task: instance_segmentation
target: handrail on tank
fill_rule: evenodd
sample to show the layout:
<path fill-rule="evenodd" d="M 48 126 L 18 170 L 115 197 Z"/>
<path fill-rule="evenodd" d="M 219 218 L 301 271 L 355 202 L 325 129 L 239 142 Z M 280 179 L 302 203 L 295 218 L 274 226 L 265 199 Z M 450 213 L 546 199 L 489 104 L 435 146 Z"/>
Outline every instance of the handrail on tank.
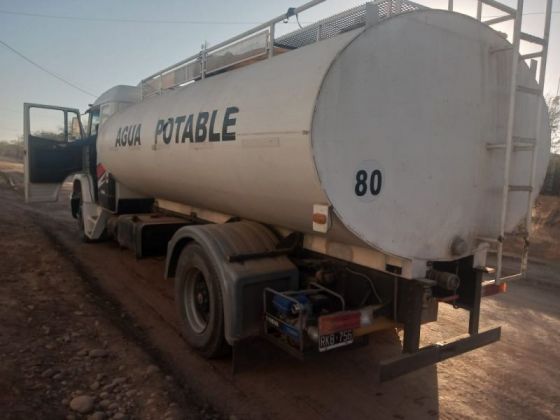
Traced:
<path fill-rule="evenodd" d="M 366 12 L 366 21 L 370 18 L 365 6 L 372 6 L 371 10 L 379 7 L 377 20 L 399 14 L 411 7 L 422 8 L 426 7 L 407 0 L 374 0 L 365 4 L 338 14 L 279 38 L 275 38 L 275 25 L 289 17 L 300 13 L 327 0 L 312 0 L 299 7 L 289 9 L 287 13 L 281 15 L 209 48 L 204 44 L 201 51 L 159 71 L 142 80 L 140 84 L 142 97 L 160 93 L 165 90 L 184 85 L 198 79 L 204 79 L 210 74 L 241 63 L 245 61 L 272 57 L 275 52 L 275 43 L 279 41 L 298 37 L 309 38 L 309 31 L 315 29 L 317 33 L 314 42 L 322 39 L 322 28 L 323 22 L 330 22 L 334 17 L 341 16 L 345 17 L 359 8 Z M 476 18 L 489 26 L 515 18 L 515 10 L 498 0 L 475 0 L 477 4 Z M 214 56 L 213 52 L 229 47 L 235 48 L 237 44 L 251 40 L 259 42 L 261 46 L 253 50 L 251 55 L 247 55 L 236 61 L 230 61 L 219 67 L 208 68 L 209 60 Z M 482 5 L 488 5 L 505 13 L 504 16 L 482 21 Z M 540 38 L 524 34 L 525 40 L 538 43 Z M 448 0 L 446 10 L 454 11 L 454 0 Z M 532 53 L 522 57 L 526 59 L 540 57 L 542 53 Z M 385 10 L 381 14 L 381 7 Z"/>
<path fill-rule="evenodd" d="M 277 23 L 308 9 L 327 0 L 314 0 L 296 8 L 291 8 L 285 13 L 238 35 L 209 48 L 204 44 L 200 52 L 163 69 L 140 81 L 142 98 L 190 83 L 199 79 L 204 79 L 209 75 L 246 62 L 259 61 L 264 58 L 270 58 L 275 55 L 275 48 L 293 49 L 334 36 L 344 30 L 348 30 L 360 24 L 366 26 L 397 14 L 426 7 L 408 0 L 371 0 L 362 5 L 354 7 L 279 37 L 275 37 L 275 27 Z M 246 50 L 244 56 L 237 59 L 223 60 L 219 65 L 220 53 L 224 52 L 222 59 L 228 55 L 226 50 L 234 49 L 243 43 L 253 43 L 253 49 Z M 350 25 L 348 18 L 353 18 L 357 20 Z M 210 60 L 214 63 L 209 66 Z M 258 44 L 256 48 L 254 43 Z"/>
<path fill-rule="evenodd" d="M 203 47 L 203 57 L 209 53 L 214 51 L 268 28 L 269 32 L 268 53 L 269 57 L 273 55 L 274 49 L 274 25 L 286 19 L 287 12 L 268 21 L 229 39 L 215 45 L 209 48 Z M 167 67 L 141 80 L 141 86 L 146 82 L 161 76 L 170 71 L 200 57 L 202 53 L 198 53 Z M 297 14 L 326 1 L 327 0 L 312 0 L 299 7 L 295 8 L 292 13 Z M 204 65 L 201 72 L 201 78 L 205 77 Z"/>

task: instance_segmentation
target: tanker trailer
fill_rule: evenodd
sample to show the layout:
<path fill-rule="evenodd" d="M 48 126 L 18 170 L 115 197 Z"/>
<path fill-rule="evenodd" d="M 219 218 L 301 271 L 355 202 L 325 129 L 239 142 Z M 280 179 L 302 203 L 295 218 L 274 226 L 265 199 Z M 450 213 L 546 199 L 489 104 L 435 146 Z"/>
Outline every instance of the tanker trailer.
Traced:
<path fill-rule="evenodd" d="M 260 335 L 299 358 L 364 341 L 376 330 L 403 329 L 402 353 L 379 364 L 382 381 L 499 340 L 500 327 L 479 331 L 480 297 L 505 291 L 506 281 L 524 276 L 528 250 L 523 253 L 520 273 L 504 276 L 501 257 L 504 240 L 521 229 L 528 243 L 530 211 L 544 179 L 550 148 L 550 131 L 542 92 L 550 16 L 549 0 L 544 39 L 520 32 L 521 12 L 494 1 L 515 24 L 513 44 L 487 24 L 463 14 L 426 8 L 412 2 L 374 1 L 276 38 L 275 24 L 321 2 L 314 1 L 162 70 L 134 86 L 118 86 L 103 93 L 87 112 L 90 121 L 84 130 L 75 109 L 25 104 L 26 168 L 26 197 L 28 201 L 56 200 L 61 181 L 74 174 L 70 208 L 85 242 L 112 237 L 139 257 L 166 255 L 165 278 L 174 281 L 177 308 L 186 341 L 206 357 L 218 357 L 249 338 Z M 470 312 L 467 336 L 420 348 L 421 324 L 436 321 L 439 303 Z M 33 128 L 34 109 L 47 108 L 64 118 L 64 134 L 53 138 Z M 538 55 L 519 56 L 520 38 L 542 45 L 540 76 L 525 61 Z M 488 252 L 496 251 L 496 268 L 488 267 L 486 260 Z"/>

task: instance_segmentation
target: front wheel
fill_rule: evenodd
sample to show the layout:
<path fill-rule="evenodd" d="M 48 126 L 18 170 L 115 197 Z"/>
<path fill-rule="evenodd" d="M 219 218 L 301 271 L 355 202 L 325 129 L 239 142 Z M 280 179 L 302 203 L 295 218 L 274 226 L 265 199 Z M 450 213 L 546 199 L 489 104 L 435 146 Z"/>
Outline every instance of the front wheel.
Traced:
<path fill-rule="evenodd" d="M 83 202 L 81 192 L 78 192 L 73 194 L 72 200 L 76 200 L 77 204 L 77 208 L 75 213 L 75 217 L 77 222 L 80 238 L 83 242 L 87 243 L 94 242 L 85 234 L 85 227 L 83 211 Z"/>
<path fill-rule="evenodd" d="M 216 271 L 207 255 L 199 244 L 191 243 L 182 250 L 178 263 L 175 280 L 175 299 L 185 338 L 189 345 L 195 349 L 206 358 L 214 358 L 222 356 L 228 351 L 229 347 L 224 336 L 224 323 L 223 298 Z"/>

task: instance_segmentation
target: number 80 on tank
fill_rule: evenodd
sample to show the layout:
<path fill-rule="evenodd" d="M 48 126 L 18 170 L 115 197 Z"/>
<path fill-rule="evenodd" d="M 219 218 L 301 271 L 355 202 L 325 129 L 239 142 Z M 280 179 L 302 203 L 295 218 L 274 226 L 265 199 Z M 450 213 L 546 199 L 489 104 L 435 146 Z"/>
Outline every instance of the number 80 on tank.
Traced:
<path fill-rule="evenodd" d="M 385 179 L 384 177 L 385 173 L 381 165 L 375 160 L 367 160 L 361 162 L 353 172 L 352 183 L 352 190 L 355 197 L 364 202 L 371 202 L 382 193 L 384 186 Z"/>

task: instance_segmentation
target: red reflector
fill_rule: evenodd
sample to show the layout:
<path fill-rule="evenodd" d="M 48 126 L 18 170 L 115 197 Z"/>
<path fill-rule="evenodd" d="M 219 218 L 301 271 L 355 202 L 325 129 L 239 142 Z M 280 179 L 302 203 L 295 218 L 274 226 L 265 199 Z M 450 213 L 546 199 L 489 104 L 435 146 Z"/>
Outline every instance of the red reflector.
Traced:
<path fill-rule="evenodd" d="M 440 302 L 453 302 L 459 298 L 459 295 L 455 294 L 453 295 L 440 298 L 437 299 L 439 303 Z"/>
<path fill-rule="evenodd" d="M 97 178 L 100 178 L 106 171 L 105 167 L 100 163 L 99 163 L 96 168 L 96 172 Z"/>
<path fill-rule="evenodd" d="M 502 283 L 498 285 L 497 285 L 493 283 L 485 285 L 482 288 L 482 296 L 484 297 L 506 292 L 507 290 L 507 283 Z"/>
<path fill-rule="evenodd" d="M 352 330 L 360 327 L 360 321 L 361 315 L 359 311 L 345 311 L 319 317 L 319 335 L 326 335 L 345 330 Z"/>

